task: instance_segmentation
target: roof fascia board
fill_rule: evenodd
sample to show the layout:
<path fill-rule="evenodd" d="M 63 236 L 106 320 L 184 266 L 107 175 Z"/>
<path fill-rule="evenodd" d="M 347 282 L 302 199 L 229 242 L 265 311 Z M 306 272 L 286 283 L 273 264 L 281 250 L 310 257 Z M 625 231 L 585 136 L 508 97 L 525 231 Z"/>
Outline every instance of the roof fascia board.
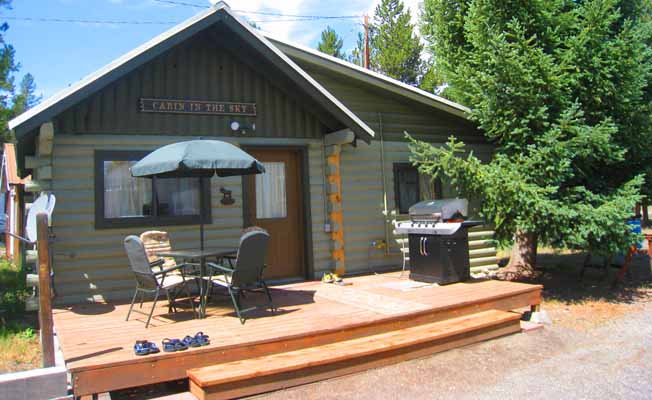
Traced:
<path fill-rule="evenodd" d="M 332 56 L 319 52 L 318 50 L 285 41 L 265 33 L 265 36 L 291 57 L 294 57 L 308 63 L 317 65 L 331 71 L 346 75 L 399 95 L 404 96 L 421 103 L 441 110 L 465 119 L 469 118 L 470 109 L 462 105 L 404 83 L 376 72 L 364 68 Z"/>
<path fill-rule="evenodd" d="M 192 17 L 127 53 L 67 88 L 60 91 L 40 104 L 9 121 L 9 128 L 14 129 L 18 139 L 27 132 L 38 127 L 42 123 L 48 120 L 111 82 L 116 78 L 130 72 L 169 49 L 211 25 L 221 17 L 216 13 L 225 7 L 221 6 L 216 8 L 211 8 Z"/>

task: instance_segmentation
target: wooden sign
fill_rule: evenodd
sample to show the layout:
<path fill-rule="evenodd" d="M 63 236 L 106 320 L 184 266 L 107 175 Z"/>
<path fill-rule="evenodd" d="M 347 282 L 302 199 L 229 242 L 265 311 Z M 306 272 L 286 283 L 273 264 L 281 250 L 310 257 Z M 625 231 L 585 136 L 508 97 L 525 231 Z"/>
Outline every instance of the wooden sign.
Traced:
<path fill-rule="evenodd" d="M 251 116 L 256 116 L 256 103 L 242 103 L 228 102 L 208 101 L 186 100 L 158 99 L 152 98 L 140 98 L 140 111 L 150 113 L 196 114 L 205 115 L 228 115 Z"/>

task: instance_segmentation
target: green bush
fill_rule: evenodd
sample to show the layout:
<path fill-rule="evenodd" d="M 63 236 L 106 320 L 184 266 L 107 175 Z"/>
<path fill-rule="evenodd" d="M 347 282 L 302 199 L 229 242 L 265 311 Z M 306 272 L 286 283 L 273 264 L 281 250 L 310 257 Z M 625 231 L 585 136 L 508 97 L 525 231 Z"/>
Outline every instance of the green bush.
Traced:
<path fill-rule="evenodd" d="M 25 300 L 30 294 L 25 284 L 25 276 L 22 271 L 5 258 L 0 259 L 0 310 L 4 310 L 5 316 L 11 318 L 23 314 L 25 309 Z"/>

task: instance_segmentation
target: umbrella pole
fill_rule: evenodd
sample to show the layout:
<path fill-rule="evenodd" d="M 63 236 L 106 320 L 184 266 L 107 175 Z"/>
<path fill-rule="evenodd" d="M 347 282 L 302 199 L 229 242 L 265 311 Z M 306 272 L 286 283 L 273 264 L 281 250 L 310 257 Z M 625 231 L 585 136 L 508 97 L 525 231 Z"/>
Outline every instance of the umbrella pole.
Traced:
<path fill-rule="evenodd" d="M 204 248 L 204 217 L 205 219 L 204 211 L 205 207 L 204 202 L 204 187 L 205 183 L 203 177 L 201 177 L 200 180 L 200 219 L 201 217 L 200 224 L 200 247 L 203 252 Z"/>
<path fill-rule="evenodd" d="M 203 279 L 206 275 L 205 258 L 203 255 L 200 259 L 200 272 L 201 276 L 200 283 L 200 297 L 199 318 L 205 318 L 205 313 L 207 298 L 206 298 L 208 286 L 208 282 Z M 203 254 L 204 248 L 204 178 L 200 178 L 200 249 Z"/>

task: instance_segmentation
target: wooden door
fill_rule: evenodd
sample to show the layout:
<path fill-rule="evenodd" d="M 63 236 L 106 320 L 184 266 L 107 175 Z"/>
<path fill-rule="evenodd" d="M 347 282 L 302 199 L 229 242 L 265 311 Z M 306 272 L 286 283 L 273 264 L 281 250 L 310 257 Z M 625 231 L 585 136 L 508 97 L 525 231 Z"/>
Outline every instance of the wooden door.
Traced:
<path fill-rule="evenodd" d="M 300 278 L 305 277 L 304 254 L 304 213 L 302 179 L 300 156 L 300 152 L 292 149 L 247 149 L 249 153 L 265 165 L 266 173 L 246 178 L 246 189 L 245 221 L 250 226 L 259 226 L 267 230 L 271 236 L 267 258 L 267 268 L 265 272 L 265 279 Z"/>

